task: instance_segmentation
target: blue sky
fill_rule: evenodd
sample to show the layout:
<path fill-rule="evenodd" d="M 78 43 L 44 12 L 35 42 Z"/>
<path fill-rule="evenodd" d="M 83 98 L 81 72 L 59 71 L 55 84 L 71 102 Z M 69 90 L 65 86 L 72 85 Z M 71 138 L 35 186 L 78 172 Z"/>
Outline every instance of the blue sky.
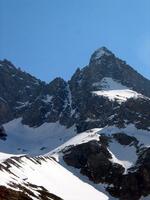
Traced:
<path fill-rule="evenodd" d="M 88 64 L 90 56 L 93 52 L 93 51 L 102 46 L 105 46 L 115 53 L 119 57 L 125 60 L 137 70 L 145 76 L 150 79 L 150 2 L 149 0 L 0 0 L 0 59 L 6 58 L 12 61 L 15 65 L 47 82 L 58 76 L 60 76 L 67 80 L 69 79 L 77 67 L 82 67 Z"/>

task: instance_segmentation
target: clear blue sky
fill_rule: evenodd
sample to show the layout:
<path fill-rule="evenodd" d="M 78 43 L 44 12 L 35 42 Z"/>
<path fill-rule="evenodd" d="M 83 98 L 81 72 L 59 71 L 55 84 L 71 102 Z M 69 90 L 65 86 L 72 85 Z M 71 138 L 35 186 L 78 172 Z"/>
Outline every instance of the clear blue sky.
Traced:
<path fill-rule="evenodd" d="M 47 82 L 58 76 L 60 76 L 68 80 L 71 76 L 77 67 L 82 67 L 88 64 L 91 53 L 96 49 L 102 46 L 106 46 L 118 56 L 124 60 L 145 76 L 150 79 L 150 0 L 0 0 L 0 59 L 6 58 L 12 61 L 15 65 Z"/>

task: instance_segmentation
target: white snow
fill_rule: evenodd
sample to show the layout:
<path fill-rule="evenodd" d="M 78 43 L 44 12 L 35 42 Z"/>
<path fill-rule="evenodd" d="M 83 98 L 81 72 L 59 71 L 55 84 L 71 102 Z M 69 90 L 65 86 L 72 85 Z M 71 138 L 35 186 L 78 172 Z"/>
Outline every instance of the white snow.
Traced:
<path fill-rule="evenodd" d="M 99 140 L 101 134 L 111 135 L 115 133 L 119 133 L 121 132 L 126 134 L 130 136 L 134 136 L 139 141 L 139 145 L 142 145 L 148 147 L 150 143 L 150 131 L 140 130 L 136 128 L 133 124 L 129 124 L 127 127 L 120 129 L 114 126 L 102 128 L 92 129 L 79 134 L 69 140 L 62 145 L 58 147 L 52 151 L 46 154 L 46 155 L 50 155 L 54 157 L 59 161 L 61 158 L 63 149 L 67 149 L 70 146 L 74 146 L 80 144 L 85 143 L 92 140 Z M 109 150 L 112 156 L 112 159 L 110 159 L 112 162 L 120 164 L 125 168 L 125 174 L 126 174 L 128 169 L 134 165 L 137 160 L 136 148 L 132 145 L 122 145 L 119 143 L 113 138 L 109 144 L 108 150 Z"/>
<path fill-rule="evenodd" d="M 122 165 L 125 169 L 125 175 L 127 172 L 127 170 L 135 164 L 137 160 L 136 148 L 132 145 L 122 145 L 117 142 L 118 141 L 113 140 L 113 142 L 110 142 L 109 145 L 109 149 L 113 157 L 111 161 L 116 162 Z M 129 124 L 124 128 L 120 128 L 113 126 L 106 127 L 100 130 L 99 133 L 99 134 L 104 133 L 107 135 L 111 135 L 115 133 L 124 133 L 130 136 L 132 136 L 136 138 L 139 142 L 139 144 L 138 145 L 142 147 L 150 147 L 150 131 L 139 129 L 136 128 L 134 124 Z"/>
<path fill-rule="evenodd" d="M 18 157 L 23 155 L 20 155 L 8 154 L 0 152 L 0 163 L 3 162 L 7 159 L 12 157 L 16 157 L 17 156 Z"/>
<path fill-rule="evenodd" d="M 26 88 L 32 88 L 28 85 L 26 85 Z"/>
<path fill-rule="evenodd" d="M 65 148 L 73 145 L 74 146 L 80 144 L 85 143 L 92 140 L 97 140 L 98 142 L 99 138 L 99 137 L 98 133 L 97 135 L 98 131 L 102 130 L 99 128 L 94 128 L 96 129 L 92 129 L 79 134 L 69 140 L 62 145 L 50 152 L 45 155 L 47 156 L 51 155 L 56 158 L 60 157 L 59 156 L 58 153 L 59 155 L 59 152 Z"/>
<path fill-rule="evenodd" d="M 22 118 L 18 118 L 11 121 L 3 125 L 7 134 L 7 138 L 5 141 L 1 140 L 0 141 L 0 151 L 5 153 L 20 154 L 24 154 L 37 155 L 44 154 L 52 150 L 58 146 L 62 144 L 75 135 L 76 133 L 74 126 L 68 129 L 64 126 L 60 125 L 59 122 L 53 123 L 45 123 L 43 124 L 39 127 L 30 127 L 21 123 Z"/>
<path fill-rule="evenodd" d="M 75 114 L 75 109 L 72 108 L 72 96 L 71 91 L 69 85 L 67 85 L 68 97 L 69 104 L 71 109 L 71 116 Z"/>
<path fill-rule="evenodd" d="M 88 117 L 85 121 L 86 122 L 92 122 L 99 121 L 99 119 L 93 119 Z"/>
<path fill-rule="evenodd" d="M 99 82 L 94 83 L 93 85 L 96 86 L 102 87 L 102 89 L 107 90 L 115 90 L 120 89 L 118 90 L 125 89 L 129 89 L 127 87 L 118 82 L 114 80 L 110 77 L 106 77 L 104 78 Z"/>
<path fill-rule="evenodd" d="M 113 198 L 106 190 L 106 189 L 108 185 L 109 184 L 103 184 L 105 183 L 101 184 L 103 183 L 98 184 L 93 182 L 94 181 L 88 180 L 90 179 L 86 176 L 80 173 L 80 169 L 75 168 L 66 164 L 62 158 L 60 158 L 59 162 L 62 166 L 73 174 L 77 177 L 82 181 L 92 186 L 99 191 L 103 193 L 107 196 L 108 196 L 108 199 L 110 200 L 114 200 L 117 198 Z"/>
<path fill-rule="evenodd" d="M 144 96 L 143 95 L 136 92 L 130 89 L 118 82 L 109 77 L 106 77 L 102 79 L 101 82 L 92 83 L 94 84 L 92 85 L 96 87 L 101 90 L 95 91 L 93 91 L 93 94 L 100 96 L 104 96 L 109 98 L 112 101 L 116 100 L 117 101 L 120 103 L 124 102 L 125 101 L 130 98 L 137 98 L 139 97 L 144 98 Z"/>
<path fill-rule="evenodd" d="M 104 133 L 110 135 L 116 133 L 124 133 L 130 136 L 132 136 L 136 138 L 139 142 L 139 144 L 145 146 L 145 147 L 149 147 L 150 145 L 150 131 L 145 130 L 141 129 L 137 129 L 134 124 L 129 124 L 124 128 L 119 128 L 115 126 L 107 126 L 100 130 L 99 133 L 99 134 Z"/>
<path fill-rule="evenodd" d="M 111 154 L 112 158 L 113 159 L 110 159 L 111 162 L 120 164 L 121 165 L 125 168 L 125 170 L 124 174 L 127 174 L 127 170 L 134 165 L 137 159 L 136 150 L 133 146 L 125 146 L 121 145 L 118 143 L 113 141 L 113 142 L 109 144 L 109 149 L 108 149 Z"/>
<path fill-rule="evenodd" d="M 65 200 L 84 200 L 82 199 L 91 200 L 91 199 L 98 200 L 108 200 L 108 197 L 104 194 L 91 186 L 89 184 L 85 183 L 71 173 L 52 159 L 50 158 L 44 158 L 44 160 L 40 160 L 41 164 L 37 163 L 36 164 L 34 160 L 29 159 L 25 157 L 21 157 L 21 162 L 15 161 L 19 166 L 19 167 L 13 165 L 8 169 L 13 173 L 9 173 L 9 171 L 0 171 L 0 185 L 6 185 L 11 181 L 18 184 L 30 183 L 38 186 L 42 186 L 48 190 L 49 192 L 54 194 L 64 199 Z M 15 175 L 13 174 L 17 174 L 17 178 Z"/>
<path fill-rule="evenodd" d="M 134 91 L 127 89 L 123 90 L 118 90 L 102 91 L 94 91 L 93 93 L 99 96 L 103 96 L 107 97 L 111 100 L 113 101 L 115 100 L 121 103 L 125 101 L 130 98 L 138 98 L 139 96 L 139 94 Z"/>
<path fill-rule="evenodd" d="M 17 101 L 17 103 L 20 105 L 14 108 L 19 109 L 20 109 L 25 107 L 29 105 L 30 105 L 29 102 L 30 101 L 22 102 Z"/>
<path fill-rule="evenodd" d="M 15 160 L 21 167 L 21 169 L 11 164 L 10 172 L 17 174 L 19 178 L 13 175 L 6 171 L 0 171 L 0 185 L 6 185 L 11 181 L 18 183 L 23 184 L 28 182 L 37 185 L 41 185 L 49 191 L 66 200 L 80 200 L 84 199 L 88 200 L 107 199 L 111 199 L 103 194 L 105 186 L 101 185 L 93 185 L 96 189 L 91 186 L 93 184 L 89 181 L 82 181 L 85 179 L 79 173 L 75 173 L 70 167 L 66 167 L 64 163 L 61 162 L 62 156 L 62 150 L 72 145 L 76 145 L 87 142 L 93 140 L 99 140 L 100 135 L 103 134 L 110 135 L 114 133 L 121 132 L 131 136 L 135 136 L 140 142 L 139 145 L 143 143 L 143 146 L 149 146 L 150 142 L 150 131 L 141 130 L 137 129 L 133 124 L 130 124 L 125 127 L 120 129 L 114 126 L 102 128 L 93 129 L 89 130 L 77 135 L 75 134 L 73 126 L 71 129 L 67 129 L 58 123 L 52 124 L 45 123 L 40 127 L 36 128 L 32 128 L 21 124 L 21 118 L 12 121 L 4 125 L 4 129 L 5 128 L 9 138 L 5 141 L 0 141 L 0 150 L 5 147 L 3 145 L 7 146 L 7 151 L 12 150 L 13 144 L 16 148 L 19 143 L 22 149 L 25 145 L 28 150 L 27 153 L 35 155 L 42 154 L 38 147 L 45 146 L 51 146 L 42 152 L 47 154 L 40 160 L 41 164 L 33 162 L 25 157 L 21 158 L 22 162 Z M 118 163 L 122 165 L 125 169 L 125 175 L 128 171 L 127 170 L 135 163 L 137 158 L 136 151 L 135 147 L 130 145 L 122 145 L 118 143 L 114 138 L 109 144 L 108 150 L 109 150 L 112 156 L 111 162 Z M 6 159 L 15 155 L 10 155 L 1 153 L 0 156 L 0 162 L 2 162 Z M 52 156 L 58 160 L 61 164 L 61 165 L 57 163 L 53 160 L 46 157 L 48 156 Z M 60 136 L 61 135 L 64 141 L 58 141 Z M 70 136 L 65 138 L 65 137 L 66 133 Z M 18 153 L 16 150 L 13 152 Z M 49 151 L 49 153 L 45 153 Z M 53 148 L 58 147 L 55 149 Z"/>
<path fill-rule="evenodd" d="M 94 54 L 94 58 L 93 59 L 95 60 L 100 59 L 103 55 L 107 55 L 108 56 L 112 54 L 108 52 L 110 51 L 106 50 L 103 46 L 102 48 L 97 49 Z"/>
<path fill-rule="evenodd" d="M 100 135 L 103 134 L 110 135 L 110 136 L 115 133 L 124 133 L 130 136 L 132 136 L 136 138 L 139 142 L 139 145 L 146 146 L 144 147 L 149 147 L 150 145 L 150 131 L 143 130 L 141 129 L 137 129 L 134 124 L 130 124 L 123 128 L 119 128 L 115 126 L 111 126 L 102 128 L 98 128 L 92 129 L 76 135 L 60 146 L 46 154 L 47 155 L 51 155 L 51 156 L 60 152 L 65 148 L 69 147 L 70 146 L 74 146 L 80 144 L 85 143 L 92 140 L 97 140 L 97 142 L 100 138 Z M 127 169 L 135 163 L 137 158 L 136 152 L 136 148 L 134 146 L 130 145 L 122 145 L 119 143 L 114 139 L 113 140 L 113 141 L 109 143 L 109 151 L 117 158 L 113 158 L 121 162 L 124 162 L 124 165 L 126 169 Z"/>
<path fill-rule="evenodd" d="M 51 96 L 47 94 L 44 98 L 44 99 L 41 100 L 46 103 L 50 103 L 53 97 L 54 96 Z"/>

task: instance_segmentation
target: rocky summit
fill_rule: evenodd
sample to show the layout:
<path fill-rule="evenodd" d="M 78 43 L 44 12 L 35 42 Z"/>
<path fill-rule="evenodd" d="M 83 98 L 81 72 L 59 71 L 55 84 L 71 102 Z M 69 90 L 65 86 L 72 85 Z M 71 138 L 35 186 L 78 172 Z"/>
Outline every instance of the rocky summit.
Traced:
<path fill-rule="evenodd" d="M 59 77 L 48 83 L 40 80 L 14 66 L 10 61 L 6 60 L 0 61 L 0 173 L 0 199 L 4 200 L 9 199 L 41 199 L 88 200 L 118 199 L 123 200 L 143 200 L 150 199 L 150 161 L 149 157 L 150 151 L 150 81 L 143 76 L 105 47 L 101 47 L 92 54 L 89 63 L 85 67 L 77 69 L 68 82 Z"/>

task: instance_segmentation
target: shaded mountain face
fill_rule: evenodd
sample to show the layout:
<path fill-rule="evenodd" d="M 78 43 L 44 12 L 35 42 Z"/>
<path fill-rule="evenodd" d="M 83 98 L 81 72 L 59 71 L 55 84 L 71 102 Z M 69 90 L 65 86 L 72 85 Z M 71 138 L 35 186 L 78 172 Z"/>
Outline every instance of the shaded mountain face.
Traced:
<path fill-rule="evenodd" d="M 140 128 L 149 129 L 150 125 L 150 113 L 148 112 L 150 109 L 150 81 L 145 78 L 124 62 L 118 58 L 110 51 L 107 48 L 103 47 L 94 52 L 91 57 L 88 65 L 82 69 L 77 69 L 70 81 L 66 82 L 61 78 L 57 78 L 48 84 L 44 83 L 32 76 L 16 68 L 13 64 L 6 60 L 0 62 L 0 123 L 2 124 L 15 118 L 22 117 L 22 123 L 31 126 L 39 126 L 46 122 L 54 122 L 58 121 L 67 127 L 76 126 L 78 132 L 86 130 L 90 128 L 101 127 L 114 124 L 121 128 L 127 123 L 133 123 Z"/>
<path fill-rule="evenodd" d="M 148 196 L 150 193 L 150 157 L 150 148 L 146 147 L 140 146 L 140 141 L 135 137 L 128 135 L 124 133 L 117 133 L 117 132 L 111 135 L 104 134 L 104 133 L 100 135 L 99 140 L 93 140 L 73 146 L 68 146 L 62 150 L 63 154 L 63 159 L 67 164 L 67 165 L 78 169 L 83 175 L 88 177 L 91 182 L 97 184 L 105 184 L 105 188 L 113 197 L 122 200 L 138 200 L 145 196 Z M 73 169 L 68 167 L 71 171 Z"/>
<path fill-rule="evenodd" d="M 22 71 L 18 68 L 18 69 L 10 62 L 6 60 L 2 61 L 0 61 L 0 122 L 2 123 L 10 120 L 18 116 L 19 115 L 19 111 L 20 109 L 24 110 L 27 105 L 35 98 L 41 89 L 42 85 L 42 82 L 29 74 Z"/>
<path fill-rule="evenodd" d="M 107 77 L 111 77 L 112 79 L 117 81 L 121 83 L 121 84 L 130 88 L 146 96 L 150 96 L 150 81 L 145 78 L 133 69 L 133 68 L 126 64 L 126 62 L 121 60 L 118 58 L 112 53 L 104 47 L 102 47 L 94 52 L 91 57 L 90 60 L 89 65 L 84 68 L 81 70 L 77 70 L 75 74 L 73 76 L 71 80 L 71 82 L 78 81 L 82 86 L 82 88 L 85 84 L 88 88 L 92 87 L 93 82 L 94 83 L 100 82 L 103 78 Z"/>
<path fill-rule="evenodd" d="M 23 123 L 28 124 L 32 126 L 37 126 L 42 124 L 45 122 L 54 122 L 59 121 L 64 125 L 69 126 L 69 119 L 71 111 L 70 98 L 70 93 L 68 84 L 64 80 L 60 78 L 56 78 L 50 83 L 46 85 L 37 97 L 30 105 L 23 114 Z"/>
<path fill-rule="evenodd" d="M 125 123 L 139 123 L 148 124 L 144 127 L 150 126 L 150 115 L 147 113 L 150 108 L 149 102 L 150 90 L 150 81 L 146 79 L 129 66 L 123 61 L 119 59 L 112 53 L 104 47 L 94 52 L 90 60 L 89 65 L 80 70 L 81 69 L 77 69 L 77 70 L 69 82 L 70 88 L 72 95 L 72 104 L 78 114 L 78 117 L 76 121 L 78 130 L 80 132 L 90 128 L 98 127 L 102 127 L 114 123 L 121 127 L 125 125 Z M 138 118 L 140 112 L 143 119 L 148 120 L 143 122 Z M 144 110 L 148 110 L 146 115 L 144 118 Z M 138 93 L 143 95 L 136 94 Z"/>
<path fill-rule="evenodd" d="M 0 62 L 0 169 L 0 199 L 6 199 L 5 197 L 16 199 L 63 199 L 67 200 L 88 199 L 92 200 L 105 199 L 136 200 L 149 198 L 150 190 L 150 139 L 149 135 L 150 129 L 150 81 L 145 78 L 106 48 L 102 47 L 94 52 L 91 57 L 88 65 L 82 69 L 77 69 L 70 80 L 68 82 L 58 77 L 48 84 L 41 81 L 17 68 L 10 62 L 6 60 Z"/>

